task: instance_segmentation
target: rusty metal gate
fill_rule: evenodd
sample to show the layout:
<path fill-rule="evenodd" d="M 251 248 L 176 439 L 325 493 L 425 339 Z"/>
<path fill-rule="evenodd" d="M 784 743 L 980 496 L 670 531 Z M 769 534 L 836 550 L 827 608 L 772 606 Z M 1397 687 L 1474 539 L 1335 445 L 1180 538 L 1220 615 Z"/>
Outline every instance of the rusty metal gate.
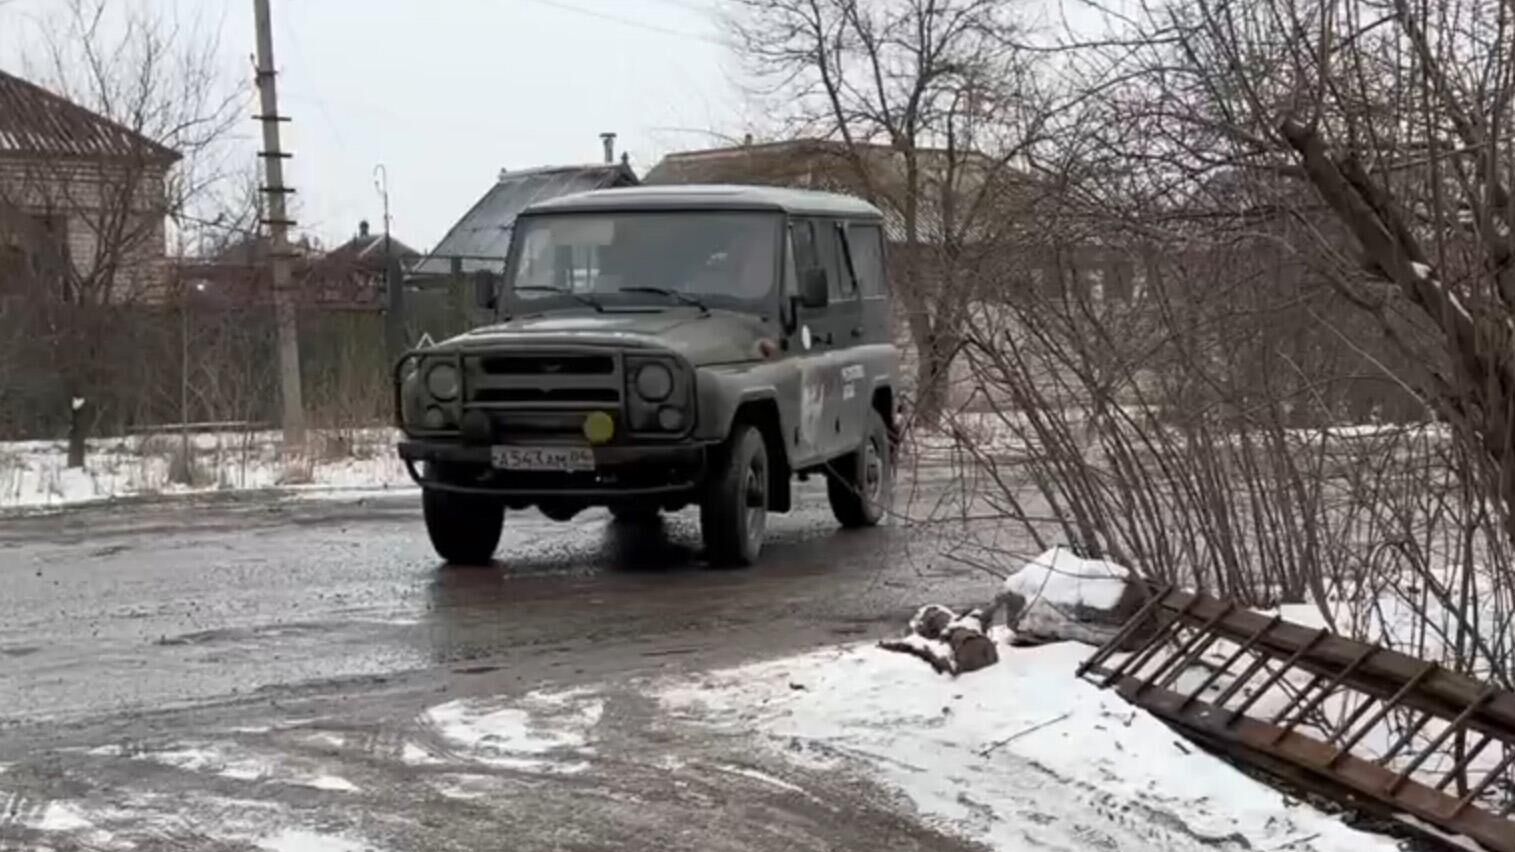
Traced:
<path fill-rule="evenodd" d="M 1465 835 L 1498 852 L 1515 852 L 1515 694 L 1401 653 L 1242 608 L 1213 597 L 1168 586 L 1157 591 L 1137 615 L 1081 665 L 1078 672 L 1174 725 L 1196 740 L 1271 772 L 1381 811 L 1407 813 L 1454 834 Z"/>

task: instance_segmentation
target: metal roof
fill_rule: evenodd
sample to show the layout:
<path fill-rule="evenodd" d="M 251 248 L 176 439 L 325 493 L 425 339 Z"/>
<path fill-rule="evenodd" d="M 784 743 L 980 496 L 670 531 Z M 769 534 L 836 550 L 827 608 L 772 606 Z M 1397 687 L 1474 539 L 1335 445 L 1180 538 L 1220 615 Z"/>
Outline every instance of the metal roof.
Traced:
<path fill-rule="evenodd" d="M 632 209 L 691 209 L 774 210 L 793 214 L 879 218 L 883 215 L 877 208 L 863 200 L 844 194 L 767 186 L 714 184 L 710 185 L 668 185 L 599 190 L 561 197 L 531 206 L 525 213 L 534 213 Z"/>
<path fill-rule="evenodd" d="M 502 270 L 515 220 L 528 206 L 560 196 L 608 187 L 636 184 L 637 178 L 629 168 L 620 164 L 596 164 L 591 165 L 548 167 L 502 173 L 497 181 L 413 270 L 414 274 L 441 275 L 450 273 L 453 258 L 460 258 L 463 272 L 471 272 L 483 269 Z"/>
<path fill-rule="evenodd" d="M 139 133 L 25 80 L 0 71 L 0 155 L 11 154 L 38 156 L 96 158 L 134 158 L 165 163 L 179 160 L 179 154 Z"/>
<path fill-rule="evenodd" d="M 671 153 L 662 159 L 645 177 L 646 185 L 676 185 L 733 183 L 796 187 L 866 196 L 872 191 L 874 204 L 882 211 L 886 236 L 891 243 L 906 243 L 908 236 L 902 208 L 904 165 L 897 152 L 885 145 L 861 144 L 854 147 L 874 180 L 871 187 L 862 178 L 847 145 L 836 140 L 802 139 Z M 940 243 L 945 230 L 942 214 L 934 192 L 921 192 L 916 202 L 916 239 L 928 243 Z M 928 170 L 943 153 L 931 148 L 917 152 Z"/>

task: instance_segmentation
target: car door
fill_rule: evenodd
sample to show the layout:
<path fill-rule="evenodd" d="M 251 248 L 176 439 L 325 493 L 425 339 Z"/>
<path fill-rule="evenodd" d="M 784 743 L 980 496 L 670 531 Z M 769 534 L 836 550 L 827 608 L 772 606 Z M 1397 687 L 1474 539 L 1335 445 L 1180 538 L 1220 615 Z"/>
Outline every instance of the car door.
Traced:
<path fill-rule="evenodd" d="M 847 350 L 854 343 L 854 329 L 860 328 L 861 318 L 856 282 L 846 258 L 841 222 L 823 218 L 798 218 L 791 221 L 790 242 L 795 274 L 802 277 L 807 269 L 820 268 L 827 272 L 829 304 L 819 308 L 799 306 L 787 342 L 789 351 L 801 360 L 801 410 L 800 415 L 801 455 L 809 460 L 828 459 L 854 449 L 861 439 L 853 404 L 858 393 L 855 384 L 849 389 L 844 373 L 848 365 Z"/>
<path fill-rule="evenodd" d="M 822 246 L 830 268 L 835 270 L 830 296 L 831 322 L 835 337 L 831 341 L 839 383 L 835 399 L 837 406 L 833 415 L 834 453 L 850 452 L 861 444 L 867 430 L 871 391 L 866 384 L 866 369 L 860 348 L 866 341 L 863 295 L 857 260 L 850 246 L 847 222 L 835 221 L 828 224 Z"/>

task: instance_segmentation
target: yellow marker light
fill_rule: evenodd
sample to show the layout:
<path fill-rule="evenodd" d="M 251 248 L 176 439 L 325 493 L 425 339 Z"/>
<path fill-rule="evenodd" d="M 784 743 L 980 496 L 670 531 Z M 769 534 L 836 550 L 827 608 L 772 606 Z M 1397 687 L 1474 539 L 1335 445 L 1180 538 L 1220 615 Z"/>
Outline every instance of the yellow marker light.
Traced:
<path fill-rule="evenodd" d="M 585 418 L 582 430 L 585 436 L 591 444 L 603 444 L 607 442 L 613 437 L 615 430 L 614 420 L 610 415 L 602 411 L 596 411 L 591 413 Z"/>

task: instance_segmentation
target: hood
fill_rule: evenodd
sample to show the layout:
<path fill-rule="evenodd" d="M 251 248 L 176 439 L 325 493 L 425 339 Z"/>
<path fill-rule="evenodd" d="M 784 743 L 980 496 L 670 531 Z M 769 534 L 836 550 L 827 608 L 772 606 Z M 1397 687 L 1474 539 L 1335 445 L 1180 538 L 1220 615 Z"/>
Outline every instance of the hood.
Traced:
<path fill-rule="evenodd" d="M 695 366 L 755 359 L 756 342 L 766 334 L 763 324 L 754 316 L 717 310 L 705 315 L 695 309 L 674 309 L 666 311 L 644 312 L 565 313 L 517 317 L 504 322 L 478 328 L 439 344 L 439 348 L 482 348 L 507 347 L 513 343 L 537 345 L 556 343 L 570 344 L 592 342 L 612 345 L 661 347 L 678 352 Z"/>

